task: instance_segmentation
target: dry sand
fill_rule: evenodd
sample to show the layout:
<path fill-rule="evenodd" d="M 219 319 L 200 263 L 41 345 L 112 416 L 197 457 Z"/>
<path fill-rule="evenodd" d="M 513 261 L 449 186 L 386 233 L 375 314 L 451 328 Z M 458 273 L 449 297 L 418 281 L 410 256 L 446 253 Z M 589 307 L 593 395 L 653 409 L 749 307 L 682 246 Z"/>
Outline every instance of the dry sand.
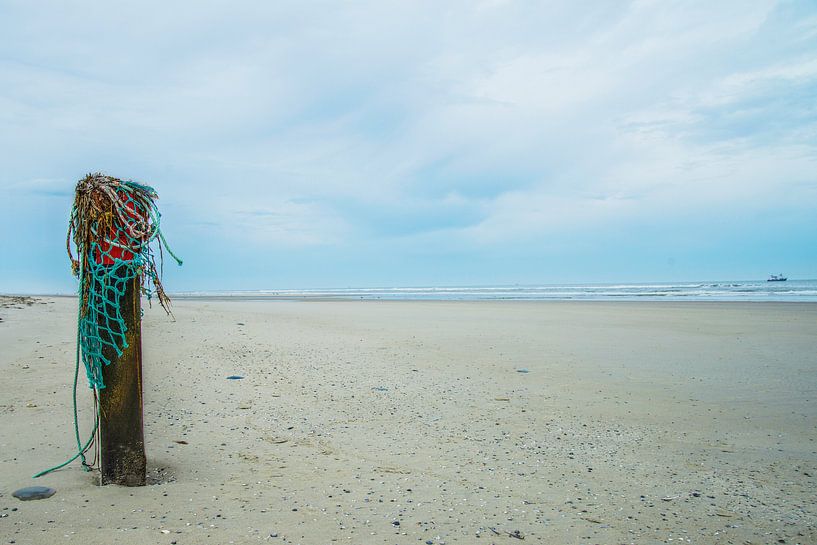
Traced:
<path fill-rule="evenodd" d="M 145 432 L 152 485 L 139 488 L 101 487 L 76 464 L 33 482 L 29 476 L 72 455 L 71 385 L 74 357 L 76 299 L 42 298 L 32 305 L 6 302 L 0 309 L 0 544 L 196 544 L 200 543 L 419 544 L 618 543 L 817 543 L 815 488 L 817 463 L 817 304 L 450 302 L 175 301 L 175 323 L 156 308 L 146 309 L 143 330 L 145 378 Z M 58 489 L 51 499 L 21 503 L 10 494 L 34 483 Z M 81 376 L 83 436 L 91 420 L 90 397 Z"/>

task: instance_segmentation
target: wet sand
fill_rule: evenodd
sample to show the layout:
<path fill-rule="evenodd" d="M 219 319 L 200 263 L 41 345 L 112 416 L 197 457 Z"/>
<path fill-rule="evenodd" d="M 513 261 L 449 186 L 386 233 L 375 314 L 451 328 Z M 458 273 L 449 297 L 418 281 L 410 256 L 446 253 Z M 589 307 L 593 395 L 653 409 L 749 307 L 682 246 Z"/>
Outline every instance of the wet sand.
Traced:
<path fill-rule="evenodd" d="M 29 476 L 72 456 L 71 386 L 73 377 L 76 299 L 42 297 L 34 304 L 0 304 L 0 541 L 21 544 L 197 543 L 425 544 L 602 543 L 817 543 L 817 511 L 814 500 L 817 471 L 817 303 L 523 302 L 358 302 L 178 300 L 174 303 L 175 323 L 158 308 L 145 309 L 143 331 L 146 442 L 151 485 L 139 488 L 101 487 L 76 464 L 35 481 Z M 58 490 L 50 499 L 22 502 L 11 496 L 14 489 L 41 484 Z M 81 417 L 84 438 L 92 419 L 90 393 L 81 374 Z"/>

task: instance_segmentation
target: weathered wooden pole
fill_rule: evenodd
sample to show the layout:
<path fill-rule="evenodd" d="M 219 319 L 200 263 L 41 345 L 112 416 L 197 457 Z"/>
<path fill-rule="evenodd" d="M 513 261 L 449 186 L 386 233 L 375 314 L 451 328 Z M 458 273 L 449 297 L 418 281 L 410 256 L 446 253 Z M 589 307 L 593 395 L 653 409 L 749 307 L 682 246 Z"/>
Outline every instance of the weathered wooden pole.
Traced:
<path fill-rule="evenodd" d="M 117 484 L 127 486 L 142 486 L 146 484 L 146 458 L 144 444 L 142 374 L 140 276 L 126 281 L 124 292 L 119 301 L 121 315 L 127 328 L 125 335 L 127 346 L 118 357 L 112 346 L 106 346 L 103 353 L 112 363 L 103 367 L 102 374 L 106 387 L 99 390 L 100 430 L 100 463 L 102 484 Z"/>
<path fill-rule="evenodd" d="M 143 292 L 150 298 L 154 296 L 169 315 L 170 300 L 161 284 L 162 248 L 181 266 L 183 261 L 168 248 L 159 224 L 161 216 L 155 203 L 158 196 L 150 186 L 97 173 L 88 175 L 77 183 L 66 240 L 66 249 L 71 261 L 72 273 L 79 279 L 77 341 L 74 388 L 74 424 L 78 452 L 66 462 L 38 473 L 38 477 L 59 469 L 80 458 L 85 469 L 91 470 L 84 457 L 96 436 L 100 455 L 101 483 L 139 486 L 146 485 L 146 461 L 144 440 L 141 335 L 141 296 Z M 94 389 L 98 403 L 98 418 L 90 438 L 84 442 L 80 439 L 76 400 L 77 376 L 81 362 L 84 366 L 90 387 Z M 72 251 L 72 242 L 77 251 L 76 259 Z M 158 251 L 159 265 L 155 264 Z"/>

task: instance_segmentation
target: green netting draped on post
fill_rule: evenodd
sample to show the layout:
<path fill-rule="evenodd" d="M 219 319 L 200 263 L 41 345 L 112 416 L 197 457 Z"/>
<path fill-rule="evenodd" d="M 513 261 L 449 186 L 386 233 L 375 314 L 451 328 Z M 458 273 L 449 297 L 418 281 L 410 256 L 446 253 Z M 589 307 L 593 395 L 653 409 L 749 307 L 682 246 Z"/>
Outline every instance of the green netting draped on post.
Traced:
<path fill-rule="evenodd" d="M 105 387 L 102 376 L 102 367 L 111 363 L 111 354 L 122 355 L 122 351 L 127 347 L 125 322 L 120 311 L 120 301 L 129 282 L 139 275 L 143 292 L 150 299 L 155 295 L 164 309 L 169 313 L 169 300 L 163 289 L 160 278 L 163 245 L 178 264 L 183 264 L 168 248 L 160 229 L 160 214 L 155 202 L 158 197 L 153 188 L 131 181 L 125 181 L 98 173 L 88 175 L 78 182 L 69 224 L 67 245 L 73 272 L 79 279 L 78 343 L 81 356 L 91 388 L 100 389 Z M 72 239 L 78 254 L 76 260 L 71 251 Z M 158 250 L 159 264 L 157 269 L 155 254 Z"/>
<path fill-rule="evenodd" d="M 165 293 L 160 279 L 163 260 L 163 247 L 180 266 L 183 262 L 169 249 L 160 229 L 160 214 L 154 202 L 158 197 L 152 187 L 96 173 L 89 174 L 77 183 L 74 203 L 71 211 L 66 244 L 74 275 L 79 279 L 79 300 L 76 356 L 73 386 L 74 431 L 78 452 L 65 462 L 35 474 L 35 479 L 64 467 L 80 457 L 84 470 L 90 471 L 94 465 L 87 463 L 85 455 L 92 445 L 99 429 L 99 390 L 105 388 L 102 371 L 103 367 L 112 363 L 112 359 L 120 357 L 128 346 L 126 339 L 127 328 L 120 309 L 130 282 L 139 276 L 142 293 L 150 299 L 155 295 L 169 315 L 169 299 Z M 80 359 L 83 363 L 94 398 L 94 425 L 89 437 L 84 444 L 80 437 L 77 404 L 77 391 Z M 72 240 L 77 252 L 75 259 L 71 247 Z M 159 260 L 159 268 L 156 264 L 157 251 Z"/>

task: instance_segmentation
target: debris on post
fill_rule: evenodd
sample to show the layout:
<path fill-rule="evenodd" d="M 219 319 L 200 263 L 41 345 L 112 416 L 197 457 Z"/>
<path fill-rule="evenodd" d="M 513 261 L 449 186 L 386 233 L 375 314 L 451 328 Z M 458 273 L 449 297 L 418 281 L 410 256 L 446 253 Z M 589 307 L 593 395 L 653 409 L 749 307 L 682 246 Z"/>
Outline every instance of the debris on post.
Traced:
<path fill-rule="evenodd" d="M 74 382 L 74 416 L 78 454 L 64 463 L 34 476 L 39 477 L 81 458 L 84 469 L 89 470 L 94 466 L 86 461 L 85 454 L 91 447 L 98 433 L 102 485 L 112 483 L 130 486 L 144 485 L 146 469 L 143 428 L 141 338 L 141 296 L 155 297 L 168 314 L 170 301 L 163 288 L 160 277 L 164 249 L 180 266 L 183 262 L 170 251 L 160 229 L 160 214 L 155 203 L 158 196 L 149 186 L 96 173 L 88 175 L 77 183 L 66 244 L 74 275 L 79 279 L 78 343 Z M 77 419 L 76 391 L 80 360 L 84 365 L 89 385 L 93 391 L 96 411 L 92 436 L 83 444 L 80 437 Z M 72 241 L 77 253 L 76 259 L 71 250 Z"/>

